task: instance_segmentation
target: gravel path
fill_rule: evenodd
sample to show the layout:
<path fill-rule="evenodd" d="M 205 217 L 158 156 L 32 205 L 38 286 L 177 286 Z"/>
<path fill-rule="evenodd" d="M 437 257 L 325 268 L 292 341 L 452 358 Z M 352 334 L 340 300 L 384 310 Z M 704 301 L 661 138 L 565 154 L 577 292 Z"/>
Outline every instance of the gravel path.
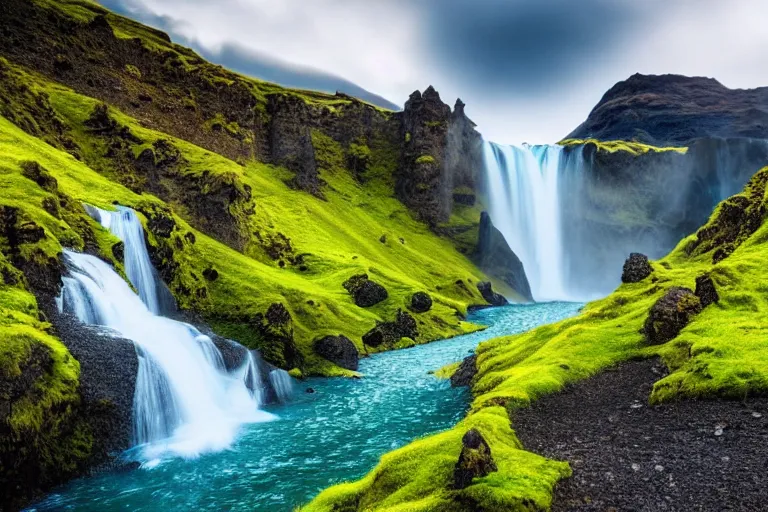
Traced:
<path fill-rule="evenodd" d="M 568 460 L 573 468 L 573 477 L 561 482 L 556 489 L 552 510 L 647 511 L 673 510 L 677 511 L 768 510 L 768 398 L 735 401 L 705 400 L 680 402 L 650 407 L 647 402 L 653 383 L 664 375 L 664 366 L 654 361 L 626 363 L 536 402 L 532 407 L 517 412 L 513 423 L 518 436 L 527 449 L 558 460 Z"/>

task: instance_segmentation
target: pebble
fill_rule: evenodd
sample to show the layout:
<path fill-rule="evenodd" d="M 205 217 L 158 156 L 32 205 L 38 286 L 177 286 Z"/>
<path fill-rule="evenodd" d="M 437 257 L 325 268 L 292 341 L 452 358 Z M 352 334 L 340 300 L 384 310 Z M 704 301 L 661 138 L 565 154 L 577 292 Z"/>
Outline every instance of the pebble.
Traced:
<path fill-rule="evenodd" d="M 758 419 L 762 417 L 762 414 L 757 412 L 753 412 L 751 416 Z"/>
<path fill-rule="evenodd" d="M 724 430 L 722 426 L 719 425 L 715 427 L 714 435 L 717 436 L 722 436 L 724 432 Z"/>
<path fill-rule="evenodd" d="M 631 468 L 635 471 L 639 471 L 640 469 L 640 465 L 636 463 L 633 463 L 631 466 Z"/>
<path fill-rule="evenodd" d="M 664 467 L 661 465 L 655 465 L 654 469 L 658 472 L 662 472 L 664 471 Z"/>

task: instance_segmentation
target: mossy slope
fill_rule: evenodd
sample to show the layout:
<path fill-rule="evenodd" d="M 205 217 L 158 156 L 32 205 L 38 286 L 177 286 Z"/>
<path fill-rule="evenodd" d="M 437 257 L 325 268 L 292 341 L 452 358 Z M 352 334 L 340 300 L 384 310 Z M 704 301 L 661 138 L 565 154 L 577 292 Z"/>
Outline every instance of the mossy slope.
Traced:
<path fill-rule="evenodd" d="M 639 283 L 622 285 L 609 297 L 586 305 L 580 316 L 522 334 L 490 340 L 477 347 L 479 373 L 472 386 L 475 397 L 467 419 L 449 431 L 417 441 L 383 457 L 379 465 L 363 480 L 330 488 L 319 495 L 305 510 L 429 510 L 433 511 L 476 510 L 540 510 L 549 508 L 552 484 L 570 472 L 562 463 L 547 461 L 521 449 L 509 422 L 508 413 L 547 393 L 557 392 L 569 383 L 591 376 L 607 367 L 628 359 L 660 355 L 670 369 L 670 374 L 656 383 L 649 399 L 651 403 L 682 398 L 703 397 L 742 398 L 749 395 L 768 393 L 768 323 L 764 320 L 768 301 L 763 277 L 768 239 L 768 223 L 764 223 L 766 212 L 766 184 L 768 173 L 768 167 L 756 173 L 743 193 L 722 203 L 699 233 L 685 239 L 665 258 L 653 264 L 654 274 Z M 659 346 L 647 346 L 641 331 L 651 306 L 672 286 L 694 287 L 695 278 L 706 274 L 712 277 L 721 299 L 704 309 L 674 340 Z M 463 491 L 450 490 L 451 475 L 461 447 L 460 438 L 471 427 L 477 428 L 488 441 L 500 470 L 479 480 Z M 723 245 L 728 249 L 725 257 L 712 257 Z"/>

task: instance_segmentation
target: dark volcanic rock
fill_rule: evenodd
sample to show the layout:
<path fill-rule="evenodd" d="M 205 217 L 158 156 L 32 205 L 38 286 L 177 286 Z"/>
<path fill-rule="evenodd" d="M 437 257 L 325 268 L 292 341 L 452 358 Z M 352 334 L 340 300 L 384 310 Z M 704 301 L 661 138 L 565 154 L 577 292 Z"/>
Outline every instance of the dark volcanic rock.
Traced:
<path fill-rule="evenodd" d="M 707 275 L 703 275 L 696 278 L 695 294 L 700 300 L 702 307 L 706 307 L 713 303 L 719 302 L 719 296 L 714 283 L 711 277 Z"/>
<path fill-rule="evenodd" d="M 422 313 L 426 312 L 430 310 L 432 306 L 432 300 L 428 293 L 422 292 L 417 292 L 412 295 L 410 309 L 416 313 Z"/>
<path fill-rule="evenodd" d="M 477 429 L 471 429 L 465 433 L 462 439 L 462 450 L 454 470 L 454 489 L 463 489 L 472 484 L 472 480 L 476 477 L 482 477 L 498 470 L 491 453 L 490 447 L 481 434 Z"/>
<path fill-rule="evenodd" d="M 458 387 L 469 386 L 472 380 L 477 373 L 477 368 L 476 364 L 477 360 L 477 355 L 471 355 L 464 359 L 457 370 L 450 378 L 452 388 L 453 387 Z"/>
<path fill-rule="evenodd" d="M 379 303 L 388 298 L 388 294 L 385 288 L 381 285 L 369 279 L 367 274 L 360 274 L 351 277 L 343 283 L 343 286 L 353 297 L 355 304 L 361 307 L 370 307 Z"/>
<path fill-rule="evenodd" d="M 478 243 L 473 259 L 481 270 L 505 282 L 527 300 L 533 301 L 529 283 L 522 263 L 509 246 L 501 232 L 494 226 L 488 213 L 482 211 L 480 221 Z"/>
<path fill-rule="evenodd" d="M 502 306 L 508 304 L 508 302 L 506 298 L 500 294 L 493 291 L 491 282 L 481 282 L 477 284 L 478 291 L 479 290 L 483 297 L 490 305 L 495 306 Z"/>
<path fill-rule="evenodd" d="M 395 321 L 380 323 L 362 337 L 364 344 L 373 347 L 377 347 L 383 344 L 395 344 L 402 338 L 410 338 L 415 340 L 418 336 L 417 324 L 414 318 L 406 312 L 398 310 Z"/>
<path fill-rule="evenodd" d="M 653 269 L 649 262 L 648 257 L 639 253 L 632 253 L 627 259 L 624 264 L 621 278 L 623 283 L 636 283 L 641 281 L 650 275 L 653 271 Z"/>
<path fill-rule="evenodd" d="M 317 354 L 339 366 L 350 370 L 357 371 L 359 359 L 359 354 L 353 342 L 343 335 L 337 336 L 327 336 L 315 341 L 314 345 L 314 349 Z"/>
<path fill-rule="evenodd" d="M 684 146 L 694 139 L 705 137 L 727 138 L 732 137 L 768 139 L 768 88 L 749 89 L 729 89 L 714 79 L 676 75 L 645 75 L 635 74 L 628 79 L 618 83 L 611 88 L 592 111 L 585 122 L 566 138 L 595 138 L 603 140 L 633 140 L 661 146 Z"/>
<path fill-rule="evenodd" d="M 648 342 L 654 345 L 664 343 L 675 338 L 684 327 L 690 322 L 691 318 L 700 312 L 702 308 L 700 299 L 690 289 L 681 287 L 673 287 L 652 306 L 645 324 L 643 331 Z"/>

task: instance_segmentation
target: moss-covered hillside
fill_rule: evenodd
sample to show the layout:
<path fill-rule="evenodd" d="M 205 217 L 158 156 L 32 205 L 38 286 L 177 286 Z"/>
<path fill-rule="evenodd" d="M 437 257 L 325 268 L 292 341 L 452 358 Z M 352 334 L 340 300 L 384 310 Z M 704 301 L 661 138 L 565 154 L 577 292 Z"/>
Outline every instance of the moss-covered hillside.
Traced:
<path fill-rule="evenodd" d="M 652 273 L 638 282 L 623 285 L 607 298 L 588 304 L 579 316 L 520 335 L 487 341 L 478 347 L 477 374 L 473 382 L 474 401 L 468 417 L 453 429 L 418 441 L 384 456 L 379 464 L 365 479 L 329 488 L 304 509 L 314 511 L 400 510 L 404 511 L 545 510 L 551 505 L 553 485 L 571 473 L 567 463 L 549 460 L 525 450 L 516 438 L 509 414 L 543 395 L 561 390 L 565 385 L 589 377 L 614 364 L 634 358 L 661 356 L 671 373 L 656 383 L 648 399 L 651 403 L 695 397 L 727 397 L 736 399 L 768 392 L 767 298 L 764 271 L 767 258 L 766 187 L 768 172 L 768 167 L 755 174 L 743 193 L 721 202 L 704 228 L 684 240 L 667 257 L 652 263 Z M 462 436 L 473 427 L 487 440 L 498 469 L 462 490 L 453 489 L 454 468 L 462 450 Z M 666 312 L 680 326 L 691 320 L 671 341 L 653 345 L 647 340 L 662 341 L 652 334 L 663 331 L 665 317 L 657 315 L 648 321 L 650 309 L 674 287 L 696 288 L 703 302 L 692 292 Z M 707 305 L 714 295 L 700 292 L 708 280 L 702 276 L 710 277 L 720 300 Z"/>

